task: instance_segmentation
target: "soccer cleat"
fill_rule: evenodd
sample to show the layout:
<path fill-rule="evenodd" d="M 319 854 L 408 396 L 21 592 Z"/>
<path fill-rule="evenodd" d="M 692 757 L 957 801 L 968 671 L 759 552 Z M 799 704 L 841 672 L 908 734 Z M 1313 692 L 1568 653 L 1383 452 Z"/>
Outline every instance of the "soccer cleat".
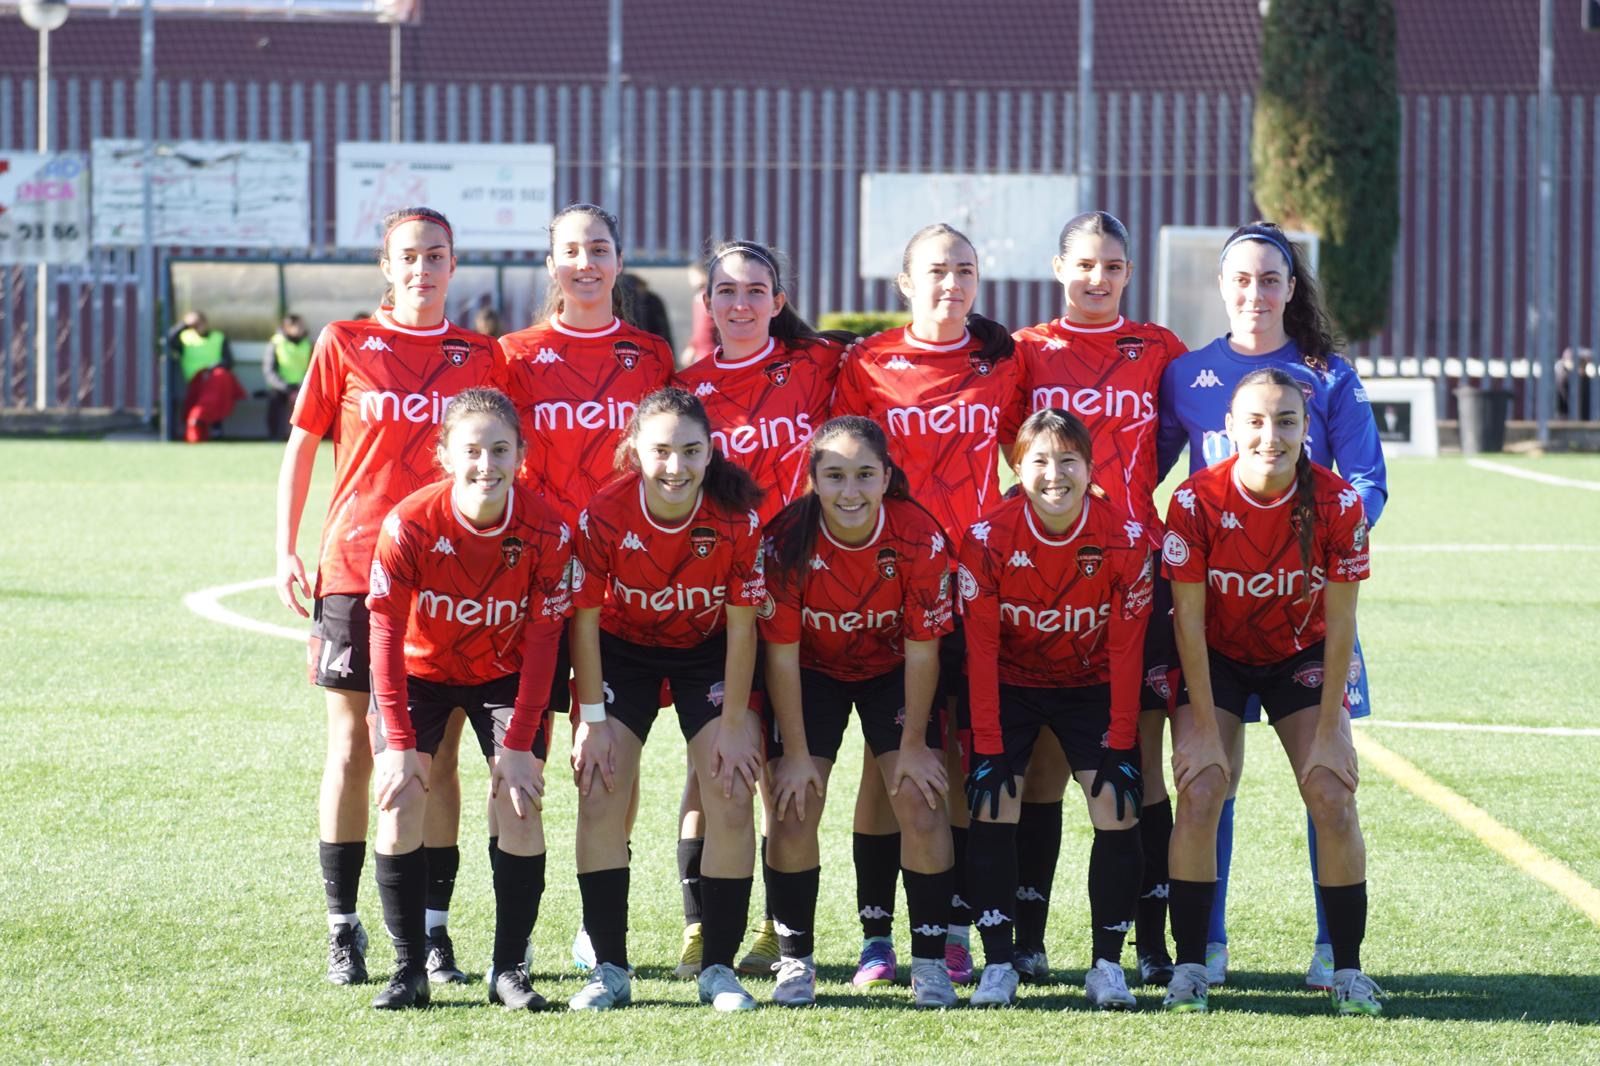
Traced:
<path fill-rule="evenodd" d="M 524 967 L 520 966 L 510 970 L 491 974 L 488 984 L 488 1000 L 490 1004 L 503 1005 L 509 1009 L 534 1011 L 543 1010 L 547 1005 L 546 999 L 532 988 L 528 973 Z"/>
<path fill-rule="evenodd" d="M 574 967 L 579 970 L 587 972 L 593 969 L 595 965 L 595 955 L 592 943 L 585 927 L 581 923 L 572 943 L 572 959 Z"/>
<path fill-rule="evenodd" d="M 873 938 L 863 945 L 856 972 L 851 982 L 858 989 L 891 985 L 897 980 L 897 959 L 891 942 L 881 938 Z"/>
<path fill-rule="evenodd" d="M 770 918 L 764 920 L 752 930 L 757 934 L 748 951 L 740 960 L 737 968 L 739 973 L 752 976 L 763 976 L 771 973 L 776 965 L 780 962 L 781 951 L 774 923 Z"/>
<path fill-rule="evenodd" d="M 776 982 L 772 998 L 774 1003 L 783 1006 L 809 1006 L 815 1003 L 816 972 L 813 957 L 801 958 L 784 957 L 776 967 Z"/>
<path fill-rule="evenodd" d="M 942 1009 L 957 1007 L 959 1003 L 945 960 L 913 958 L 911 966 L 911 987 L 914 1007 Z"/>
<path fill-rule="evenodd" d="M 674 972 L 676 977 L 686 980 L 695 979 L 701 972 L 703 943 L 701 922 L 688 924 L 684 930 L 680 958 Z"/>
<path fill-rule="evenodd" d="M 1027 983 L 1044 983 L 1050 980 L 1050 970 L 1047 955 L 1043 948 L 1014 951 L 1012 963 L 1021 981 Z"/>
<path fill-rule="evenodd" d="M 343 923 L 337 925 L 330 931 L 328 939 L 328 958 L 327 981 L 337 985 L 352 985 L 364 983 L 369 979 L 364 957 L 368 946 L 368 937 L 363 925 L 358 922 L 354 926 Z"/>
<path fill-rule="evenodd" d="M 1208 1011 L 1208 999 L 1209 985 L 1206 965 L 1193 963 L 1179 963 L 1174 967 L 1163 1002 L 1164 1009 L 1174 1012 L 1191 1012 L 1202 1013 Z"/>
<path fill-rule="evenodd" d="M 412 1008 L 424 1008 L 429 1006 L 430 992 L 428 976 L 425 968 L 414 966 L 396 971 L 385 986 L 372 1001 L 372 1008 L 382 1010 L 396 1010 Z"/>
<path fill-rule="evenodd" d="M 1384 1010 L 1382 1004 L 1386 994 L 1380 986 L 1360 970 L 1347 968 L 1335 971 L 1332 976 L 1331 998 L 1337 1013 L 1342 1016 L 1351 1015 L 1380 1016 Z"/>
<path fill-rule="evenodd" d="M 1225 985 L 1230 956 L 1227 942 L 1208 942 L 1206 949 L 1206 958 L 1205 965 L 1208 983 L 1212 987 L 1219 987 Z"/>
<path fill-rule="evenodd" d="M 969 945 L 957 941 L 947 940 L 945 951 L 945 964 L 949 978 L 955 985 L 966 985 L 972 983 L 975 968 Z"/>
<path fill-rule="evenodd" d="M 1085 982 L 1086 999 L 1091 1006 L 1101 1010 L 1122 1010 L 1137 1007 L 1137 1001 L 1128 988 L 1123 968 L 1116 963 L 1105 959 L 1097 959 L 1086 975 Z"/>
<path fill-rule="evenodd" d="M 715 964 L 704 969 L 697 979 L 700 1002 L 711 1005 L 717 1012 L 736 1012 L 756 1009 L 757 1002 L 740 984 L 733 970 L 725 965 Z"/>
<path fill-rule="evenodd" d="M 440 926 L 429 931 L 427 937 L 426 971 L 431 984 L 442 984 L 467 983 L 468 977 L 456 964 L 452 943 L 446 927 Z"/>
<path fill-rule="evenodd" d="M 1171 958 L 1164 954 L 1142 954 L 1138 956 L 1138 965 L 1142 984 L 1148 986 L 1164 986 L 1169 983 L 1173 974 L 1174 966 Z"/>
<path fill-rule="evenodd" d="M 983 968 L 977 988 L 969 999 L 972 1007 L 1009 1007 L 1015 1005 L 1019 979 L 1013 965 L 1007 964 L 988 964 Z"/>
<path fill-rule="evenodd" d="M 613 963 L 602 963 L 592 969 L 589 980 L 581 990 L 569 999 L 569 1008 L 576 1011 L 589 1010 L 603 1010 L 626 1006 L 631 1003 L 631 979 L 627 971 Z"/>
<path fill-rule="evenodd" d="M 1308 988 L 1320 991 L 1328 991 L 1332 989 L 1334 969 L 1331 944 L 1318 942 L 1315 946 L 1313 955 L 1305 976 L 1305 984 Z"/>

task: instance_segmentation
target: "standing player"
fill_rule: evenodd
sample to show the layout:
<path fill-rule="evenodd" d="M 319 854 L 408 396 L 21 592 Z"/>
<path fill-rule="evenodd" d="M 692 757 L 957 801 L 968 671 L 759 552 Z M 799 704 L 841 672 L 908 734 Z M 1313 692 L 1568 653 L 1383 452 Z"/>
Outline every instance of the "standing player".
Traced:
<path fill-rule="evenodd" d="M 1004 327 L 971 311 L 979 289 L 978 256 L 968 238 L 940 222 L 917 231 L 905 249 L 898 285 L 913 314 L 911 325 L 878 333 L 851 351 L 842 367 L 833 413 L 865 415 L 886 428 L 892 456 L 907 475 L 912 497 L 926 503 L 952 545 L 981 512 L 999 498 L 999 431 L 1020 404 L 1018 361 L 1013 358 L 1013 342 Z M 855 984 L 886 984 L 896 979 L 896 961 L 891 940 L 898 841 L 879 771 L 865 761 L 855 814 L 858 897 L 865 939 Z M 953 902 L 946 952 L 952 980 L 964 984 L 973 978 L 969 942 L 970 910 L 959 888 Z M 941 696 L 955 696 L 962 672 L 959 630 L 941 644 Z M 952 805 L 956 870 L 966 869 L 966 809 Z M 953 773 L 960 774 L 960 744 L 955 736 L 945 752 Z"/>
<path fill-rule="evenodd" d="M 731 966 L 748 910 L 754 863 L 752 800 L 760 767 L 760 721 L 748 707 L 756 649 L 755 607 L 766 599 L 759 548 L 758 489 L 745 470 L 726 460 L 712 444 L 712 429 L 699 402 L 684 391 L 668 387 L 642 400 L 618 449 L 617 466 L 628 475 L 600 490 L 579 518 L 574 585 L 576 612 L 571 639 L 580 715 L 571 758 L 580 790 L 576 856 L 584 919 L 596 959 L 589 983 L 569 1001 L 573 1009 L 606 1009 L 631 1002 L 626 940 L 629 885 L 628 814 L 644 742 L 659 710 L 662 682 L 670 681 L 679 723 L 701 782 L 708 829 L 700 883 L 704 907 L 701 1000 L 724 1012 L 755 1007 Z"/>
<path fill-rule="evenodd" d="M 714 427 L 713 445 L 748 471 L 766 494 L 758 511 L 764 524 L 804 490 L 808 442 L 814 429 L 827 420 L 842 348 L 836 340 L 818 333 L 800 317 L 789 300 L 777 256 L 771 249 L 751 241 L 731 241 L 717 245 L 703 268 L 708 281 L 703 299 L 722 343 L 679 373 L 674 383 L 701 400 Z M 685 909 L 684 941 L 677 972 L 680 977 L 696 976 L 699 970 L 701 910 L 698 889 L 703 833 L 698 783 L 690 768 L 681 802 L 678 859 Z M 769 914 L 758 929 L 756 940 L 739 964 L 740 972 L 766 974 L 779 960 L 777 936 Z"/>
<path fill-rule="evenodd" d="M 1370 575 L 1367 525 L 1359 491 L 1326 468 L 1313 463 L 1306 446 L 1308 411 L 1299 378 L 1278 368 L 1262 368 L 1246 374 L 1233 391 L 1225 426 L 1238 453 L 1193 475 L 1174 493 L 1163 543 L 1164 565 L 1173 586 L 1175 627 L 1185 688 L 1174 712 L 1173 770 L 1178 799 L 1171 849 L 1171 915 L 1178 962 L 1164 1002 L 1171 1011 L 1206 1011 L 1208 1004 L 1206 938 L 1216 874 L 1216 827 L 1239 764 L 1230 756 L 1250 699 L 1256 698 L 1283 744 L 1317 833 L 1318 884 L 1333 956 L 1332 999 L 1339 1014 L 1381 1014 L 1382 990 L 1360 970 L 1359 954 L 1366 923 L 1365 851 L 1355 800 L 1358 772 L 1345 693 L 1345 679 L 1354 646 L 1358 584 Z"/>
<path fill-rule="evenodd" d="M 1185 350 L 1181 340 L 1162 326 L 1127 320 L 1120 312 L 1121 297 L 1132 276 L 1131 240 L 1123 222 L 1105 211 L 1090 211 L 1071 218 L 1062 229 L 1052 267 L 1065 296 L 1065 316 L 1015 334 L 1024 395 L 1031 412 L 1058 407 L 1080 418 L 1090 434 L 1099 485 L 1111 503 L 1126 511 L 1159 541 L 1159 519 L 1152 496 L 1157 485 L 1157 401 L 1163 370 Z M 1140 692 L 1140 747 L 1145 793 L 1139 824 L 1144 856 L 1144 874 L 1136 928 L 1140 974 L 1145 983 L 1164 983 L 1172 968 L 1165 940 L 1166 862 L 1172 813 L 1162 763 L 1170 671 L 1177 665 L 1170 624 L 1170 589 L 1158 579 L 1144 648 Z M 1049 972 L 1044 940 L 1051 889 L 1061 842 L 1062 798 L 1071 771 L 1052 734 L 1045 732 L 1029 763 L 1017 831 L 1019 874 L 1014 965 L 1022 980 L 1044 980 Z"/>
<path fill-rule="evenodd" d="M 1272 223 L 1256 222 L 1238 228 L 1225 244 L 1219 260 L 1219 286 L 1230 320 L 1230 333 L 1174 361 L 1162 377 L 1159 455 L 1163 478 L 1188 443 L 1191 473 L 1231 456 L 1235 448 L 1225 430 L 1228 396 L 1245 374 L 1265 366 L 1282 369 L 1299 383 L 1307 404 L 1308 426 L 1306 445 L 1312 462 L 1337 469 L 1360 493 L 1368 524 L 1375 524 L 1387 499 L 1386 469 L 1377 429 L 1365 391 L 1353 366 L 1333 352 L 1337 344 L 1300 251 Z M 1233 836 L 1234 801 L 1231 795 L 1223 808 L 1218 831 L 1218 882 L 1206 960 L 1212 985 L 1224 982 L 1229 957 L 1225 915 Z M 1318 895 L 1316 945 L 1304 980 L 1309 987 L 1327 990 L 1331 981 L 1331 955 L 1326 916 Z M 1348 681 L 1352 716 L 1362 717 L 1371 711 L 1358 639 Z M 1308 840 L 1313 881 L 1317 878 L 1316 828 L 1308 816 Z M 1234 763 L 1242 766 L 1244 734 L 1238 731 Z M 1246 721 L 1259 720 L 1259 709 L 1252 704 Z"/>
<path fill-rule="evenodd" d="M 890 795 L 902 833 L 901 872 L 906 884 L 912 930 L 911 991 L 918 1007 L 952 1007 L 957 1001 L 945 964 L 945 936 L 954 882 L 941 728 L 932 708 L 939 674 L 938 641 L 952 626 L 949 560 L 938 523 L 909 497 L 904 473 L 891 462 L 882 429 L 867 418 L 845 416 L 825 423 L 811 440 L 808 465 L 812 490 L 794 501 L 770 524 L 766 555 L 770 610 L 760 624 L 766 643 L 768 696 L 774 707 L 782 747 L 771 766 L 774 817 L 769 820 L 766 877 L 782 950 L 773 999 L 783 1005 L 809 1005 L 815 1001 L 814 940 L 820 869 L 818 829 L 831 772 L 853 705 Z"/>
<path fill-rule="evenodd" d="M 368 320 L 331 323 L 322 331 L 297 399 L 277 490 L 275 586 L 284 605 L 305 617 L 295 591 L 315 597 L 308 661 L 313 682 L 325 689 L 329 740 L 319 802 L 320 858 L 329 922 L 329 980 L 337 984 L 364 983 L 367 936 L 355 910 L 365 852 L 372 759 L 366 721 L 369 686 L 369 612 L 365 605 L 372 553 L 383 517 L 405 496 L 436 479 L 433 430 L 461 389 L 501 382 L 502 354 L 494 339 L 456 327 L 443 314 L 456 263 L 450 226 L 441 213 L 419 206 L 386 215 L 378 265 L 390 287 L 384 305 Z M 324 529 L 314 594 L 297 553 L 297 539 L 319 441 L 334 437 L 335 484 Z M 453 826 L 459 818 L 459 784 L 454 773 L 459 726 L 454 726 L 432 767 L 436 816 Z M 435 973 L 443 978 L 457 973 L 444 922 L 437 922 Z M 453 839 L 440 856 L 456 854 Z"/>
<path fill-rule="evenodd" d="M 1095 836 L 1088 869 L 1093 949 L 1085 983 L 1088 1002 L 1101 1010 L 1134 1006 L 1120 962 L 1125 931 L 1137 908 L 1142 861 L 1138 824 L 1142 787 L 1137 748 L 1142 645 L 1154 584 L 1153 546 L 1143 524 L 1102 496 L 1091 496 L 1092 442 L 1083 423 L 1059 408 L 1032 413 L 1019 429 L 1012 454 L 1022 490 L 985 512 L 963 541 L 958 583 L 964 603 L 974 741 L 966 790 L 972 816 L 968 880 L 984 944 L 985 964 L 973 1006 L 1006 1006 L 1014 1002 L 1019 976 L 1013 965 L 1013 920 L 1018 898 L 1018 788 L 1041 730 L 1053 732 L 1086 798 Z"/>
<path fill-rule="evenodd" d="M 563 620 L 569 612 L 570 530 L 530 489 L 513 483 L 523 457 L 518 413 L 503 393 L 475 387 L 457 395 L 439 429 L 438 460 L 448 479 L 408 495 L 383 522 L 372 564 L 369 596 L 372 672 L 378 766 L 377 878 L 386 922 L 397 953 L 396 972 L 372 1005 L 383 1010 L 428 1005 L 428 976 L 423 961 L 428 870 L 422 842 L 429 766 L 455 708 L 463 709 L 491 766 L 493 808 L 499 829 L 493 867 L 496 908 L 495 945 L 487 998 L 513 1009 L 541 1009 L 546 1001 L 531 987 L 523 960 L 544 887 L 545 845 L 541 815 L 546 751 L 545 709 Z"/>

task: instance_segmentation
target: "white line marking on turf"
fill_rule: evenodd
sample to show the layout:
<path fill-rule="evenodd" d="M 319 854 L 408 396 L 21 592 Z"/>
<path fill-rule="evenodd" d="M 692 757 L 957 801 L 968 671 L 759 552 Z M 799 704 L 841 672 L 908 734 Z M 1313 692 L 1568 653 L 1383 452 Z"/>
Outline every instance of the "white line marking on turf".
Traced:
<path fill-rule="evenodd" d="M 1600 544 L 1485 544 L 1462 543 L 1428 544 L 1391 544 L 1380 543 L 1371 545 L 1374 552 L 1395 553 L 1555 553 L 1566 552 L 1587 553 L 1600 552 Z"/>
<path fill-rule="evenodd" d="M 1478 469 L 1556 486 L 1600 492 L 1600 482 L 1568 478 L 1524 469 L 1510 465 L 1482 459 L 1467 459 L 1468 465 Z"/>
<path fill-rule="evenodd" d="M 307 639 L 308 631 L 256 620 L 241 615 L 222 606 L 219 600 L 234 594 L 272 586 L 276 578 L 267 577 L 204 589 L 184 595 L 183 603 L 188 609 L 207 620 L 261 634 L 303 642 Z"/>
<path fill-rule="evenodd" d="M 1472 723 L 1440 722 L 1412 722 L 1363 718 L 1355 720 L 1354 724 L 1364 727 L 1393 728 L 1448 732 L 1472 732 L 1563 737 L 1600 737 L 1600 728 L 1541 727 Z"/>
<path fill-rule="evenodd" d="M 1560 895 L 1595 925 L 1600 926 L 1600 892 L 1560 860 L 1548 854 L 1459 794 L 1436 781 L 1406 759 L 1384 747 L 1363 731 L 1355 731 L 1355 741 L 1359 754 L 1402 787 L 1436 807 L 1474 835 L 1489 848 L 1530 877 L 1544 884 Z"/>

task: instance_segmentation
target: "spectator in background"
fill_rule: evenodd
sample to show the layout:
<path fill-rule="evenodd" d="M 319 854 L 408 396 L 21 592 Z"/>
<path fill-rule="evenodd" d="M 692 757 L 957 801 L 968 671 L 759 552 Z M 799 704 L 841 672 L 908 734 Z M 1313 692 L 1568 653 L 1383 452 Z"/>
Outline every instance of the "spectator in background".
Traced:
<path fill-rule="evenodd" d="M 691 303 L 691 335 L 688 343 L 678 356 L 678 368 L 686 367 L 713 350 L 718 344 L 714 323 L 705 297 L 708 284 L 708 278 L 703 264 L 696 262 L 688 268 L 693 291 Z"/>
<path fill-rule="evenodd" d="M 669 348 L 673 347 L 670 319 L 664 303 L 659 295 L 653 292 L 643 278 L 634 273 L 625 273 L 618 277 L 617 286 L 623 298 L 624 317 L 637 327 L 664 339 Z"/>
<path fill-rule="evenodd" d="M 473 315 L 473 329 L 478 332 L 498 339 L 504 333 L 500 316 L 497 310 L 490 306 L 482 306 Z"/>
<path fill-rule="evenodd" d="M 197 443 L 209 440 L 245 394 L 232 372 L 233 358 L 228 339 L 220 331 L 211 329 L 205 315 L 191 309 L 167 334 L 166 341 L 169 352 L 178 365 L 186 385 L 183 403 L 186 442 Z"/>
<path fill-rule="evenodd" d="M 308 369 L 312 351 L 312 341 L 300 316 L 290 313 L 284 317 L 278 331 L 267 341 L 262 360 L 263 377 L 268 391 L 266 419 L 268 439 L 279 441 L 288 440 L 288 416 Z"/>
<path fill-rule="evenodd" d="M 1595 417 L 1595 390 L 1593 384 L 1593 351 L 1570 346 L 1564 349 L 1555 367 L 1555 410 L 1559 420 L 1592 421 Z"/>

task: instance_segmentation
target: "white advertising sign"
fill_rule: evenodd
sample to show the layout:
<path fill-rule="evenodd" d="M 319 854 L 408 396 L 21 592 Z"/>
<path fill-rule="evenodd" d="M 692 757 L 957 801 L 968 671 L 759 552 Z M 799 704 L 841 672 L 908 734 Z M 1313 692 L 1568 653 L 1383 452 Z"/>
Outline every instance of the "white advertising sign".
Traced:
<path fill-rule="evenodd" d="M 170 246 L 276 249 L 305 249 L 310 244 L 309 142 L 217 142 L 185 141 L 156 144 L 152 176 L 153 244 Z M 94 240 L 97 245 L 136 246 L 142 242 L 142 146 L 137 140 L 100 139 L 93 142 Z"/>
<path fill-rule="evenodd" d="M 344 142 L 337 146 L 337 245 L 346 249 L 374 249 L 382 238 L 382 219 L 387 212 L 406 206 L 427 206 L 443 213 L 450 220 L 456 249 L 468 251 L 542 251 L 548 246 L 546 227 L 553 212 L 554 148 L 547 144 L 501 145 L 444 143 L 382 143 Z"/>
<path fill-rule="evenodd" d="M 89 173 L 86 158 L 82 153 L 33 154 L 0 153 L 0 263 L 23 265 L 52 264 L 80 264 L 87 261 L 89 246 Z"/>

